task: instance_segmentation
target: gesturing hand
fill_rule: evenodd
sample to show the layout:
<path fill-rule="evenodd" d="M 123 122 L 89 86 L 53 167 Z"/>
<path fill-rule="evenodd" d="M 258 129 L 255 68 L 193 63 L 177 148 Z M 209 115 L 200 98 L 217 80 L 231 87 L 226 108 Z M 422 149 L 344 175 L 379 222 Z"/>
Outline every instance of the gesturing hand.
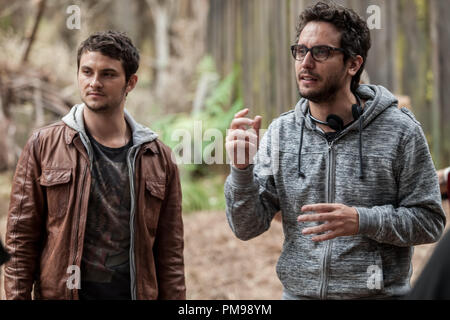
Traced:
<path fill-rule="evenodd" d="M 301 208 L 301 212 L 316 212 L 313 214 L 309 214 L 301 215 L 297 218 L 298 222 L 318 221 L 326 223 L 316 226 L 303 229 L 302 233 L 305 235 L 323 233 L 323 235 L 313 236 L 312 241 L 319 242 L 332 239 L 338 237 L 356 235 L 359 229 L 359 216 L 356 209 L 342 204 L 332 203 L 334 204 L 318 204 L 306 205 Z"/>
<path fill-rule="evenodd" d="M 233 166 L 239 169 L 244 169 L 248 167 L 256 153 L 258 148 L 259 136 L 259 131 L 261 124 L 262 116 L 256 116 L 253 120 L 245 117 L 249 111 L 248 109 L 243 109 L 236 114 L 230 126 L 230 129 L 227 134 L 225 147 L 228 155 L 232 162 Z M 246 128 L 251 127 L 251 130 Z"/>

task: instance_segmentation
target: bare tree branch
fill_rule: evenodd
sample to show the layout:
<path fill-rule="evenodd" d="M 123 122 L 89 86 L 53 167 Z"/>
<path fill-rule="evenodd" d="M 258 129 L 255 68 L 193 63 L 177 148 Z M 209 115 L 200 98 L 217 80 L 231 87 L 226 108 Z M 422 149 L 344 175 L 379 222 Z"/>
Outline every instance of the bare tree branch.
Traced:
<path fill-rule="evenodd" d="M 22 58 L 22 62 L 25 63 L 28 61 L 29 55 L 37 33 L 38 27 L 43 15 L 45 8 L 46 0 L 38 0 L 37 5 L 38 8 L 32 31 L 28 39 L 28 43 L 24 54 Z"/>

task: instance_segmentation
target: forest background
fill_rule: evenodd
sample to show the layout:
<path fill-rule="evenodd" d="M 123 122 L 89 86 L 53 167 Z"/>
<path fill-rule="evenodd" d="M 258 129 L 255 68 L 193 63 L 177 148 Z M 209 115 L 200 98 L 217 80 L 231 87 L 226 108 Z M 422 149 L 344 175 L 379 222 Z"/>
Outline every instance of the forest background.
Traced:
<path fill-rule="evenodd" d="M 126 32 L 140 50 L 141 60 L 138 86 L 128 97 L 126 107 L 135 118 L 158 133 L 161 140 L 181 154 L 180 141 L 173 136 L 174 131 L 181 129 L 191 134 L 191 144 L 201 148 L 193 152 L 206 153 L 214 141 L 205 136 L 197 146 L 194 123 L 201 123 L 203 133 L 211 128 L 219 130 L 224 136 L 234 113 L 245 107 L 250 108 L 250 115 L 263 115 L 263 129 L 278 115 L 293 108 L 299 97 L 295 82 L 294 65 L 289 48 L 295 39 L 298 14 L 307 6 L 318 1 L 308 0 L 80 0 L 0 0 L 0 234 L 3 238 L 12 176 L 21 151 L 32 130 L 58 120 L 74 104 L 80 102 L 76 79 L 76 51 L 80 42 L 96 31 L 113 29 Z M 367 21 L 371 31 L 372 47 L 369 53 L 364 81 L 385 86 L 398 96 L 401 104 L 410 108 L 422 125 L 437 169 L 450 165 L 450 114 L 450 92 L 444 83 L 450 83 L 450 62 L 447 58 L 450 44 L 450 0 L 342 0 L 334 2 L 354 9 Z M 198 164 L 181 164 L 186 247 L 186 263 L 189 298 L 258 298 L 279 299 L 280 287 L 274 271 L 282 241 L 282 229 L 277 221 L 264 237 L 244 243 L 234 239 L 224 217 L 225 200 L 223 194 L 223 184 L 230 168 L 225 164 L 207 164 L 203 161 Z M 418 249 L 415 260 L 417 276 L 430 253 L 432 246 L 425 246 L 423 251 Z M 208 265 L 219 268 L 225 264 L 228 271 L 221 275 Z M 213 289 L 202 289 L 213 281 L 220 284 Z"/>

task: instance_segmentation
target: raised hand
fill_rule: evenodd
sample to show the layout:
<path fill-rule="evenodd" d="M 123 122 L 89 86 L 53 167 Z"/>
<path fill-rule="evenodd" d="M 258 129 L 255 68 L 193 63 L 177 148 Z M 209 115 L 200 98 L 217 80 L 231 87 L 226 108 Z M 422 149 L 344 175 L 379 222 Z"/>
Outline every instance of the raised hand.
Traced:
<path fill-rule="evenodd" d="M 262 116 L 256 116 L 252 119 L 246 117 L 250 109 L 246 108 L 236 113 L 228 131 L 227 134 L 225 147 L 229 158 L 235 167 L 242 170 L 246 168 L 251 164 L 258 149 L 259 139 L 259 130 L 261 126 Z"/>

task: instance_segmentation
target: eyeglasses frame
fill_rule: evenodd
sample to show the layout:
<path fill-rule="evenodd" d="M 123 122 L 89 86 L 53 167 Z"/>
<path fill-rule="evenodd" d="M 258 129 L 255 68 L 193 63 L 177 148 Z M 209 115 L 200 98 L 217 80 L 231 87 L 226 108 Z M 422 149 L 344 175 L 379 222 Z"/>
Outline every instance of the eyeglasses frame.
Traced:
<path fill-rule="evenodd" d="M 309 48 L 304 45 L 295 44 L 291 46 L 291 53 L 293 57 L 296 61 L 304 61 L 304 59 L 309 51 L 310 52 L 313 59 L 317 62 L 323 62 L 329 59 L 330 57 L 331 52 L 336 51 L 342 52 L 345 56 L 347 54 L 345 49 L 333 47 L 325 45 L 319 45 Z M 322 60 L 317 60 L 312 53 L 312 50 L 317 47 L 325 47 L 329 49 L 330 50 L 328 55 L 326 59 Z M 300 60 L 296 58 L 294 50 L 299 47 L 303 47 L 306 48 L 307 51 L 305 57 L 301 60 Z"/>

